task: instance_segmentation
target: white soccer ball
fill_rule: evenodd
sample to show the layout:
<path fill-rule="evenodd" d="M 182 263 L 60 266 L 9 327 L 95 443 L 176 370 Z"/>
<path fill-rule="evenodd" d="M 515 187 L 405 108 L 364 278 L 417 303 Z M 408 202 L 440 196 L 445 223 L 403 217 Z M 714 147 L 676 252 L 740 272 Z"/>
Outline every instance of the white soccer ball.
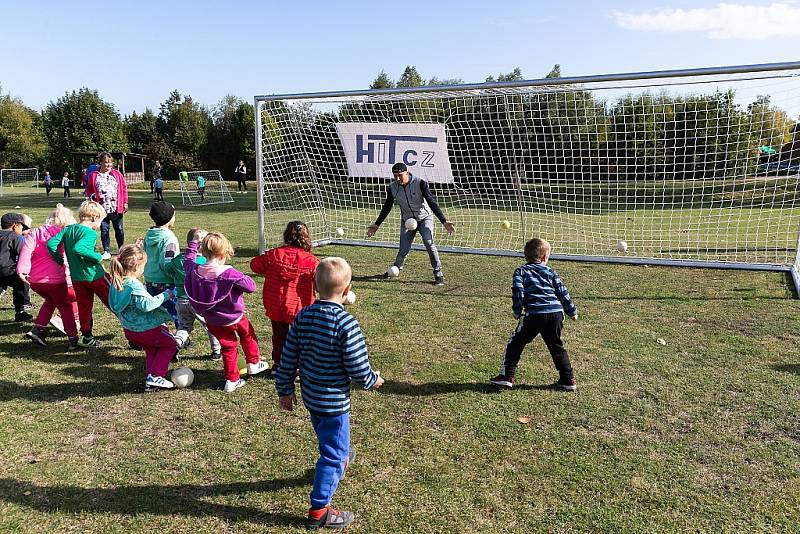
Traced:
<path fill-rule="evenodd" d="M 356 300 L 356 295 L 354 291 L 351 290 L 347 293 L 346 297 L 346 301 L 345 299 L 346 304 L 354 304 Z"/>
<path fill-rule="evenodd" d="M 342 237 L 344 234 L 344 229 L 340 227 L 337 227 L 335 231 L 335 232 L 338 237 Z"/>
<path fill-rule="evenodd" d="M 413 218 L 410 218 L 405 221 L 404 225 L 407 231 L 413 231 L 417 229 L 418 225 L 417 220 Z"/>
<path fill-rule="evenodd" d="M 624 240 L 619 240 L 617 243 L 616 247 L 618 251 L 622 253 L 626 252 L 628 248 L 628 243 Z"/>
<path fill-rule="evenodd" d="M 397 266 L 391 265 L 387 271 L 387 272 L 389 276 L 390 277 L 394 278 L 399 276 L 400 272 L 399 268 Z"/>
<path fill-rule="evenodd" d="M 173 371 L 171 375 L 171 380 L 177 388 L 185 388 L 191 386 L 193 382 L 194 378 L 193 372 L 190 368 L 186 367 L 181 367 Z"/>

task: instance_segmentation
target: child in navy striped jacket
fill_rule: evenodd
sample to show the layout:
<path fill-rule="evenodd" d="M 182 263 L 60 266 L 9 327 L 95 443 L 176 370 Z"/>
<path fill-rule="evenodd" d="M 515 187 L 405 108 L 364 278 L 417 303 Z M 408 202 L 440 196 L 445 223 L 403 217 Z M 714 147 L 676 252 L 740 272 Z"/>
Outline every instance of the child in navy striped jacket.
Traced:
<path fill-rule="evenodd" d="M 343 304 L 351 287 L 352 269 L 343 258 L 329 257 L 320 262 L 315 271 L 315 283 L 319 296 L 318 300 L 298 313 L 287 335 L 275 380 L 281 409 L 292 410 L 296 402 L 294 380 L 295 372 L 299 364 L 301 391 L 304 404 L 311 416 L 311 422 L 318 439 L 320 455 L 316 466 L 307 524 L 308 528 L 344 528 L 353 521 L 353 513 L 331 508 L 332 497 L 354 453 L 351 449 L 349 435 L 350 388 L 352 379 L 364 390 L 380 388 L 384 381 L 371 367 L 365 342 L 357 320 L 344 310 Z"/>
<path fill-rule="evenodd" d="M 525 244 L 524 253 L 527 263 L 515 270 L 512 279 L 512 312 L 519 321 L 507 344 L 498 375 L 489 381 L 495 385 L 510 388 L 515 384 L 515 373 L 524 347 L 541 334 L 560 376 L 558 381 L 552 385 L 555 389 L 574 392 L 577 388 L 568 354 L 561 339 L 564 312 L 573 320 L 577 320 L 577 309 L 557 273 L 547 266 L 552 246 L 545 239 L 533 238 Z"/>

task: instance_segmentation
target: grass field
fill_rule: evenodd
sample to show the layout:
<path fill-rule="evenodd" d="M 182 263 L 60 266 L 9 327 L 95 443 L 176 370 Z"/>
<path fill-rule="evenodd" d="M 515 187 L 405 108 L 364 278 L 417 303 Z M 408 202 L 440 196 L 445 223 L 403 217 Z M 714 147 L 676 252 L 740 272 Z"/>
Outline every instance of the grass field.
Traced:
<path fill-rule="evenodd" d="M 393 250 L 332 246 L 316 250 L 319 256 L 342 255 L 353 264 L 358 302 L 349 309 L 362 324 L 373 364 L 388 381 L 379 392 L 353 392 L 352 441 L 359 454 L 336 494 L 335 504 L 357 513 L 352 532 L 793 532 L 800 523 L 800 357 L 800 301 L 794 300 L 784 274 L 731 272 L 554 262 L 579 307 L 580 321 L 565 326 L 565 341 L 577 373 L 578 393 L 558 393 L 546 387 L 556 376 L 541 340 L 525 350 L 516 389 L 499 392 L 488 386 L 514 322 L 510 312 L 509 280 L 518 259 L 446 254 L 443 259 L 448 285 L 433 287 L 425 253 L 413 252 L 400 280 L 377 279 L 395 255 Z M 306 411 L 280 412 L 272 381 L 256 378 L 231 396 L 222 393 L 221 365 L 208 360 L 200 331 L 183 361 L 197 372 L 193 388 L 143 396 L 143 357 L 126 347 L 117 320 L 105 309 L 97 311 L 95 332 L 103 346 L 89 352 L 65 353 L 66 339 L 53 337 L 49 347 L 40 350 L 22 339 L 25 326 L 14 323 L 9 295 L 0 300 L 0 532 L 302 532 L 315 455 L 315 441 Z M 179 210 L 176 233 L 180 238 L 193 225 L 224 231 L 238 248 L 233 264 L 244 271 L 258 245 L 253 192 L 234 196 L 235 204 Z M 19 205 L 39 223 L 55 201 L 7 190 L 0 211 Z M 147 229 L 148 194 L 135 191 L 125 226 L 129 241 Z M 270 329 L 256 293 L 246 300 L 266 358 L 270 347 Z"/>

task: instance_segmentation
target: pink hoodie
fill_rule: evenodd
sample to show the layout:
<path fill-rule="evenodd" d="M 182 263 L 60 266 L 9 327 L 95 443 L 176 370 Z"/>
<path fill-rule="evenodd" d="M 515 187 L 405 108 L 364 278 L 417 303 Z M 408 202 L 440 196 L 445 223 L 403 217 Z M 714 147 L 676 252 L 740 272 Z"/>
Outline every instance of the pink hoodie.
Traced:
<path fill-rule="evenodd" d="M 46 224 L 30 230 L 25 237 L 17 265 L 17 274 L 27 274 L 29 282 L 38 283 L 62 283 L 69 280 L 66 258 L 63 265 L 57 264 L 49 254 L 46 246 L 48 240 L 62 231 L 60 227 Z M 63 244 L 58 248 L 64 256 Z"/>

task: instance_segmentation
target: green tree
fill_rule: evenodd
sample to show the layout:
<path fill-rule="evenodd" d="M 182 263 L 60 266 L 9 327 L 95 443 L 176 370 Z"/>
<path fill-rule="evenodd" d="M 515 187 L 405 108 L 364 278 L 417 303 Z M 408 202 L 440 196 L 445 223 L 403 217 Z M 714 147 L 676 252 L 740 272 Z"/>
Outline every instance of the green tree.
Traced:
<path fill-rule="evenodd" d="M 496 79 L 491 75 L 486 78 L 485 82 L 504 82 L 522 80 L 523 78 L 521 70 L 518 66 L 510 72 L 506 74 L 500 73 Z"/>
<path fill-rule="evenodd" d="M 170 94 L 165 102 L 161 104 L 157 122 L 158 132 L 163 138 L 167 147 L 162 162 L 168 174 L 172 175 L 181 170 L 190 170 L 204 168 L 207 162 L 208 135 L 212 125 L 212 121 L 209 111 L 203 106 L 197 103 L 189 95 L 183 96 L 175 89 Z"/>
<path fill-rule="evenodd" d="M 252 105 L 232 95 L 226 95 L 215 108 L 212 115 L 213 125 L 209 134 L 209 143 L 208 158 L 210 167 L 220 169 L 223 174 L 232 176 L 234 168 L 240 159 L 245 161 L 247 167 L 252 169 L 255 163 L 254 134 L 254 110 Z"/>
<path fill-rule="evenodd" d="M 396 86 L 400 88 L 420 87 L 426 84 L 414 65 L 412 66 L 408 65 L 405 69 L 397 83 Z"/>
<path fill-rule="evenodd" d="M 49 145 L 49 157 L 51 170 L 59 173 L 65 170 L 71 170 L 72 153 L 76 151 L 124 151 L 128 148 L 122 121 L 113 104 L 103 101 L 96 91 L 84 87 L 79 90 L 68 93 L 56 101 L 47 105 L 43 113 L 44 132 Z"/>
<path fill-rule="evenodd" d="M 370 86 L 370 89 L 386 89 L 395 87 L 395 82 L 389 78 L 385 71 L 381 70 L 381 71 L 377 77 Z"/>
<path fill-rule="evenodd" d="M 545 78 L 560 78 L 561 76 L 561 69 L 560 64 L 555 64 L 551 70 L 546 76 Z"/>
<path fill-rule="evenodd" d="M 41 116 L 36 112 L 25 106 L 21 100 L 0 94 L 0 168 L 43 166 L 46 154 L 47 146 L 42 130 Z"/>

